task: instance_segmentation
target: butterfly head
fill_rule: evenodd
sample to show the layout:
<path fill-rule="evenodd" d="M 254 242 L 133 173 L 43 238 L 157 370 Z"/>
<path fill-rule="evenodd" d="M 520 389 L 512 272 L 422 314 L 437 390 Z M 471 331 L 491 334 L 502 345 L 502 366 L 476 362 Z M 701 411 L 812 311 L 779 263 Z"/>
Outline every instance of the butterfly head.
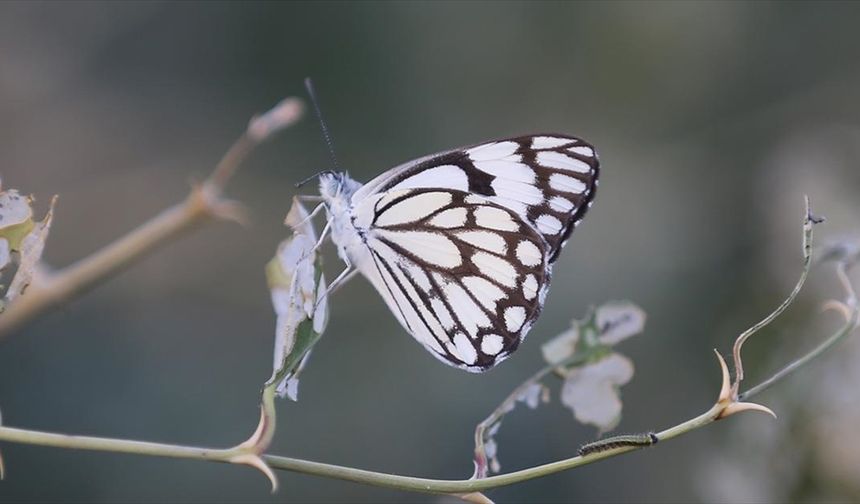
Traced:
<path fill-rule="evenodd" d="M 361 184 L 350 178 L 347 173 L 327 170 L 318 174 L 320 182 L 319 187 L 320 194 L 329 205 L 335 202 L 347 202 L 355 191 L 362 186 Z"/>

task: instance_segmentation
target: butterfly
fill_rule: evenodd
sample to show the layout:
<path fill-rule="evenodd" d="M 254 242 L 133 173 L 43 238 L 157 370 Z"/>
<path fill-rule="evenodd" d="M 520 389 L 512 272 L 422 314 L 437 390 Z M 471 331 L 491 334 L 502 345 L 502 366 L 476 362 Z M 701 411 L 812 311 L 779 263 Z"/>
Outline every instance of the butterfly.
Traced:
<path fill-rule="evenodd" d="M 599 161 L 593 146 L 580 138 L 556 134 L 540 134 L 497 140 L 426 156 L 390 169 L 363 185 L 342 172 L 327 171 L 320 174 L 320 193 L 328 219 L 323 235 L 328 232 L 347 268 L 331 285 L 357 271 L 369 280 L 406 331 L 442 362 L 472 372 L 483 372 L 506 359 L 517 348 L 541 312 L 550 284 L 552 266 L 570 235 L 592 204 L 598 183 Z"/>

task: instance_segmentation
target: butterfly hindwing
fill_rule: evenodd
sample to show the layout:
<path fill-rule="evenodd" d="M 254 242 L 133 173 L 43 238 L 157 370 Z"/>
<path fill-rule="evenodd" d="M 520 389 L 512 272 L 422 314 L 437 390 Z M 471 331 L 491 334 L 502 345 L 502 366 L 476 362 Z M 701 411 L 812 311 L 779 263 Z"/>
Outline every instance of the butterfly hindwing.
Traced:
<path fill-rule="evenodd" d="M 394 299 L 393 308 L 405 327 L 437 357 L 471 371 L 482 371 L 501 361 L 514 350 L 539 314 L 550 279 L 548 265 L 550 248 L 543 236 L 513 211 L 475 193 L 446 189 L 395 189 L 367 199 L 357 210 L 363 216 L 373 216 L 364 238 L 385 288 L 382 296 Z"/>

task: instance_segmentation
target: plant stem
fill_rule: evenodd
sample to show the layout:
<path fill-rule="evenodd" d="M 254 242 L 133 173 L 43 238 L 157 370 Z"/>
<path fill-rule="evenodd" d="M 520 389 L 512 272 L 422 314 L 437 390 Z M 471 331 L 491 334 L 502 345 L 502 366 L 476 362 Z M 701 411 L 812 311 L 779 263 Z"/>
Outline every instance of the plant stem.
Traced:
<path fill-rule="evenodd" d="M 261 455 L 262 460 L 272 468 L 364 484 L 408 491 L 427 493 L 462 494 L 487 490 L 550 475 L 644 448 L 640 446 L 622 446 L 584 456 L 578 456 L 509 473 L 479 479 L 443 480 L 403 476 L 274 455 Z M 270 440 L 274 420 L 273 385 L 263 390 L 263 419 L 257 433 L 247 442 L 229 449 L 216 449 L 96 437 L 65 435 L 0 426 L 0 441 L 65 448 L 233 463 L 244 463 L 237 456 L 248 454 L 249 447 L 264 449 Z M 823 353 L 857 327 L 858 315 L 857 298 L 847 276 L 845 263 L 837 263 L 837 273 L 846 293 L 845 302 L 837 304 L 843 309 L 847 324 L 820 345 L 770 378 L 741 395 L 742 400 L 748 398 L 770 387 Z M 666 441 L 704 427 L 723 417 L 727 404 L 719 401 L 706 412 L 657 433 L 659 441 Z M 730 379 L 723 363 L 725 388 Z"/>
<path fill-rule="evenodd" d="M 273 455 L 262 455 L 263 460 L 272 468 L 370 485 L 409 491 L 428 493 L 465 493 L 485 490 L 513 484 L 557 473 L 644 448 L 631 446 L 623 446 L 585 456 L 578 456 L 522 470 L 480 479 L 454 480 L 439 480 L 390 474 Z M 94 437 L 65 435 L 0 426 L 0 441 L 66 448 L 166 457 L 228 462 L 237 454 L 236 449 L 217 449 Z M 716 404 L 703 414 L 656 433 L 660 441 L 666 441 L 706 426 L 718 419 L 724 406 Z M 790 367 L 794 370 L 821 354 L 835 343 L 835 336 L 844 337 L 848 330 L 839 332 Z M 764 386 L 770 386 L 787 376 L 790 372 L 780 372 L 769 380 L 745 393 L 746 398 L 757 392 Z"/>
<path fill-rule="evenodd" d="M 88 450 L 176 458 L 221 461 L 225 461 L 234 454 L 233 450 L 214 449 L 117 439 L 85 436 L 78 436 L 35 431 L 2 426 L 0 430 L 0 440 L 19 443 L 70 449 Z"/>
<path fill-rule="evenodd" d="M 474 480 L 439 480 L 390 474 L 273 455 L 262 455 L 263 460 L 272 468 L 388 488 L 425 493 L 465 493 L 496 488 L 550 475 L 638 449 L 637 447 L 620 447 L 584 457 L 578 456 L 510 473 Z M 0 426 L 0 440 L 9 442 L 66 448 L 165 457 L 227 462 L 237 453 L 234 449 L 215 449 L 95 437 L 65 435 Z M 706 413 L 659 433 L 660 440 L 669 439 L 702 427 L 713 421 L 718 412 L 713 408 Z"/>

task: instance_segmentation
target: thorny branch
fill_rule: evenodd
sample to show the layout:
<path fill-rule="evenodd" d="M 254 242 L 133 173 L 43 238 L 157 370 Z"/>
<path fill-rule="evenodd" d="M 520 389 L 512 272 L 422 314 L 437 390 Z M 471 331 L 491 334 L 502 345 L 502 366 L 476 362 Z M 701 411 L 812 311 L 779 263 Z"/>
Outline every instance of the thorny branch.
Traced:
<path fill-rule="evenodd" d="M 212 218 L 243 222 L 244 214 L 240 205 L 223 197 L 225 186 L 254 148 L 278 131 L 295 123 L 302 116 L 303 106 L 297 98 L 287 98 L 266 113 L 252 118 L 246 130 L 232 145 L 206 180 L 193 186 L 187 198 L 182 202 L 167 209 L 127 234 L 87 257 L 56 272 L 43 274 L 33 280 L 26 293 L 8 307 L 0 316 L 0 338 L 37 316 L 83 293 L 198 225 Z"/>
<path fill-rule="evenodd" d="M 545 476 L 639 449 L 634 446 L 622 446 L 583 456 L 577 456 L 551 463 L 505 474 L 479 479 L 455 480 L 439 480 L 396 475 L 266 454 L 259 455 L 259 459 L 268 467 L 370 485 L 417 492 L 450 494 L 476 502 L 483 502 L 486 498 L 478 492 Z M 847 264 L 841 261 L 836 268 L 845 292 L 844 301 L 832 301 L 830 305 L 839 307 L 846 320 L 846 324 L 819 346 L 767 380 L 741 394 L 737 394 L 741 373 L 737 373 L 733 384 L 723 357 L 718 355 L 723 377 L 723 383 L 718 401 L 705 413 L 654 434 L 658 440 L 664 441 L 693 431 L 736 412 L 746 409 L 766 410 L 763 406 L 745 404 L 740 402 L 775 384 L 849 335 L 857 327 L 858 309 L 856 296 L 846 274 Z M 237 450 L 243 449 L 243 445 L 232 449 L 221 450 L 114 439 L 62 435 L 0 426 L 0 440 L 4 441 L 74 449 L 80 449 L 225 462 L 236 462 Z M 811 265 L 812 224 L 816 221 L 808 211 L 804 223 L 804 269 L 798 285 L 802 285 Z M 754 332 L 771 322 L 776 316 L 772 315 L 741 335 L 736 343 L 736 366 L 741 367 L 739 346 Z M 788 299 L 789 303 L 797 295 L 794 291 Z M 788 305 L 784 303 L 776 312 L 781 312 Z"/>

